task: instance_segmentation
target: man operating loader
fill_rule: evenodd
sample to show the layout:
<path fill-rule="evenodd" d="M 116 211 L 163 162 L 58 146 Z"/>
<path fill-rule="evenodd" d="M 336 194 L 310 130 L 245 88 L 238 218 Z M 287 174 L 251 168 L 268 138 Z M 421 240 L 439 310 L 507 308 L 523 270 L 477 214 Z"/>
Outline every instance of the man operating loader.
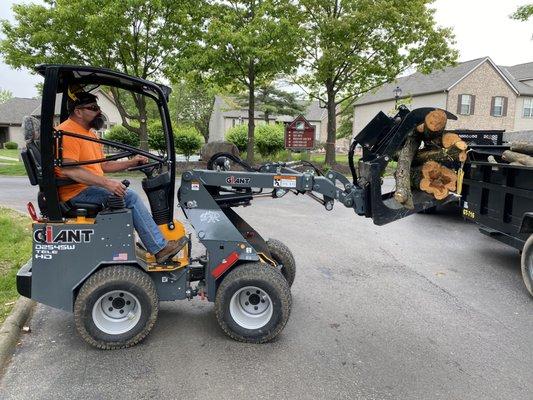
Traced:
<path fill-rule="evenodd" d="M 148 163 L 148 159 L 142 155 L 137 155 L 131 159 L 124 161 L 110 161 L 79 166 L 64 167 L 56 169 L 57 176 L 69 178 L 77 183 L 58 187 L 61 202 L 69 201 L 74 204 L 79 203 L 88 203 L 105 204 L 110 195 L 124 197 L 126 207 L 132 210 L 133 222 L 136 230 L 141 240 L 148 251 L 155 256 L 158 263 L 166 262 L 183 247 L 182 241 L 166 241 L 145 205 L 137 194 L 119 181 L 105 177 L 103 173 L 122 171 L 135 166 Z M 104 122 L 95 95 L 82 91 L 75 94 L 69 90 L 68 106 L 69 118 L 60 124 L 56 129 L 93 138 L 97 138 L 94 131 L 102 128 Z M 64 135 L 63 140 L 63 159 L 64 163 L 73 162 L 80 162 L 104 158 L 102 145 L 98 143 Z"/>

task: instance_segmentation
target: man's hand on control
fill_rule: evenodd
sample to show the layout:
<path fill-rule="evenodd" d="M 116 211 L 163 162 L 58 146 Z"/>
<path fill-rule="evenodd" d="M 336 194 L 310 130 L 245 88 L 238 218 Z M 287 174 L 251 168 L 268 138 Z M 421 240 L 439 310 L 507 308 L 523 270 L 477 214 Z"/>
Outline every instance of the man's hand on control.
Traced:
<path fill-rule="evenodd" d="M 119 181 L 108 179 L 105 187 L 106 189 L 115 195 L 122 197 L 125 195 L 127 187 L 124 185 Z"/>
<path fill-rule="evenodd" d="M 131 159 L 132 165 L 133 166 L 137 166 L 141 165 L 146 164 L 150 161 L 149 160 L 147 157 L 140 155 L 136 155 Z"/>

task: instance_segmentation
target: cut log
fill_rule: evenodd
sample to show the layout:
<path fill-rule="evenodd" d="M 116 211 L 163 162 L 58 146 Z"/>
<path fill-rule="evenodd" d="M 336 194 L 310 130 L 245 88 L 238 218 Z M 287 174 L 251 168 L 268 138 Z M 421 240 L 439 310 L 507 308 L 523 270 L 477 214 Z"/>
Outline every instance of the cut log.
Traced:
<path fill-rule="evenodd" d="M 416 155 L 415 162 L 420 165 L 428 161 L 435 161 L 439 163 L 455 161 L 463 162 L 466 161 L 467 156 L 466 151 L 460 151 L 457 147 L 453 146 L 448 149 L 441 148 L 433 149 L 432 148 L 420 150 Z"/>
<path fill-rule="evenodd" d="M 413 170 L 412 178 L 413 176 L 413 187 L 433 195 L 437 200 L 441 200 L 447 197 L 451 191 L 455 191 L 457 187 L 457 176 L 455 172 L 433 161 L 428 161 L 423 165 Z"/>
<path fill-rule="evenodd" d="M 507 161 L 511 163 L 513 162 L 517 162 L 525 166 L 532 166 L 533 168 L 533 157 L 529 156 L 529 155 L 516 152 L 508 150 L 507 150 L 503 152 L 502 157 L 505 161 Z"/>
<path fill-rule="evenodd" d="M 432 132 L 439 132 L 443 131 L 446 125 L 447 119 L 447 114 L 442 110 L 439 109 L 432 111 L 427 114 L 424 121 L 426 129 Z"/>
<path fill-rule="evenodd" d="M 453 146 L 457 147 L 459 150 L 463 151 L 467 150 L 468 146 L 466 142 L 462 140 L 460 136 L 458 134 L 452 133 L 445 133 L 442 137 L 442 146 L 447 149 Z"/>
<path fill-rule="evenodd" d="M 398 154 L 398 159 L 397 168 L 395 173 L 396 187 L 396 191 L 394 197 L 400 204 L 409 209 L 413 209 L 414 207 L 411 189 L 411 165 L 414 157 L 421 144 L 421 138 L 413 131 L 408 136 L 404 145 Z"/>
<path fill-rule="evenodd" d="M 533 143 L 523 142 L 512 142 L 510 146 L 510 150 L 519 153 L 526 154 L 532 156 L 533 156 Z"/>

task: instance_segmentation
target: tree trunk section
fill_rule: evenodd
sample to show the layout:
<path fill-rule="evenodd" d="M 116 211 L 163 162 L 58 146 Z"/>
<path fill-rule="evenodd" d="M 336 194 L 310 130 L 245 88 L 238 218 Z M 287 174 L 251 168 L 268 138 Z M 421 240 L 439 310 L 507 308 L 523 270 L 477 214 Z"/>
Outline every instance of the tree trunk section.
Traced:
<path fill-rule="evenodd" d="M 398 155 L 398 160 L 397 169 L 395 174 L 396 184 L 396 191 L 394 197 L 400 204 L 409 209 L 413 209 L 414 207 L 411 190 L 411 165 L 414 157 L 421 144 L 420 136 L 415 132 L 411 132 L 408 136 L 404 145 Z"/>
<path fill-rule="evenodd" d="M 527 154 L 528 155 L 533 156 L 533 143 L 523 142 L 512 142 L 510 146 L 510 150 L 519 153 Z"/>
<path fill-rule="evenodd" d="M 336 116 L 335 95 L 332 84 L 327 83 L 327 130 L 326 153 L 325 162 L 327 165 L 334 166 L 336 163 L 335 147 L 336 137 Z"/>
<path fill-rule="evenodd" d="M 255 73 L 253 63 L 253 61 L 250 61 L 249 68 L 249 94 L 248 125 L 248 134 L 247 155 L 246 159 L 249 164 L 252 165 L 254 161 L 254 142 L 255 118 Z"/>
<path fill-rule="evenodd" d="M 140 95 L 139 107 L 140 125 L 140 149 L 145 151 L 149 151 L 148 140 L 147 117 L 146 105 L 146 101 L 144 97 Z"/>
<path fill-rule="evenodd" d="M 529 166 L 533 167 L 533 157 L 529 156 L 529 155 L 516 152 L 508 150 L 507 150 L 503 152 L 502 157 L 505 161 L 507 161 L 511 163 L 519 163 L 524 166 Z"/>

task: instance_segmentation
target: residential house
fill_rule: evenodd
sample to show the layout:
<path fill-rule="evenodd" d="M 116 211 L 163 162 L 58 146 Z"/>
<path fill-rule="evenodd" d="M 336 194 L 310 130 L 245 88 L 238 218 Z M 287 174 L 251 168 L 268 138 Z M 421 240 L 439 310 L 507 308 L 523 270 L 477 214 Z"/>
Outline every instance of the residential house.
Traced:
<path fill-rule="evenodd" d="M 248 108 L 238 108 L 229 97 L 216 96 L 212 114 L 210 119 L 209 128 L 209 142 L 216 141 L 223 141 L 228 130 L 236 125 L 248 123 Z M 306 119 L 311 125 L 315 127 L 315 142 L 320 142 L 325 143 L 327 138 L 327 110 L 319 105 L 318 101 L 305 102 L 307 107 L 303 114 Z M 282 123 L 287 124 L 293 121 L 297 116 L 279 115 L 272 115 L 268 117 L 268 123 Z M 264 115 L 261 111 L 255 111 L 254 118 L 256 126 L 260 124 L 267 124 Z M 346 147 L 346 143 L 341 140 L 338 145 Z"/>
<path fill-rule="evenodd" d="M 466 129 L 502 129 L 508 132 L 533 130 L 533 62 L 509 67 L 498 66 L 488 57 L 468 61 L 425 75 L 417 72 L 411 75 L 399 78 L 393 82 L 382 86 L 375 91 L 362 96 L 354 105 L 354 118 L 353 133 L 357 134 L 380 110 L 390 115 L 394 112 L 396 101 L 394 91 L 398 86 L 402 93 L 400 97 L 412 109 L 422 107 L 438 107 L 449 111 L 458 116 L 457 121 L 449 120 L 446 127 Z"/>
<path fill-rule="evenodd" d="M 25 144 L 24 139 L 24 135 L 22 131 L 22 121 L 23 117 L 32 113 L 32 112 L 40 103 L 40 99 L 18 98 L 11 98 L 11 99 L 0 105 L 0 147 L 1 149 L 6 142 L 16 142 L 21 149 Z"/>

